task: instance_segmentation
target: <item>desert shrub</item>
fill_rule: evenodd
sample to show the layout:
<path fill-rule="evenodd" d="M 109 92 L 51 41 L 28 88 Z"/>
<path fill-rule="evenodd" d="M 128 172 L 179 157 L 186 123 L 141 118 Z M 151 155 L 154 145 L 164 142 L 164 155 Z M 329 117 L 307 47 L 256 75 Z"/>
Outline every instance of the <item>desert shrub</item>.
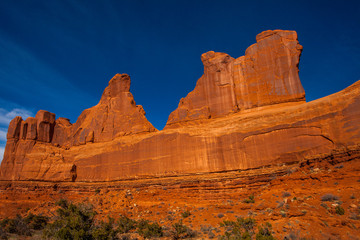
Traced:
<path fill-rule="evenodd" d="M 45 228 L 48 223 L 49 219 L 47 216 L 37 215 L 35 215 L 31 213 L 29 215 L 24 218 L 24 220 L 26 223 L 30 228 L 31 229 L 37 230 L 41 230 Z"/>
<path fill-rule="evenodd" d="M 6 226 L 5 225 L 5 230 L 9 233 L 18 234 L 16 235 L 30 236 L 32 235 L 30 229 L 24 220 L 20 215 L 17 215 L 16 218 L 8 220 Z"/>
<path fill-rule="evenodd" d="M 360 215 L 357 214 L 353 212 L 351 213 L 350 214 L 349 218 L 353 220 L 360 220 Z"/>
<path fill-rule="evenodd" d="M 339 197 L 332 194 L 326 194 L 321 197 L 321 201 L 334 201 L 339 199 Z"/>
<path fill-rule="evenodd" d="M 254 234 L 254 230 L 253 229 L 256 224 L 255 220 L 251 217 L 247 218 L 243 218 L 241 217 L 236 219 L 236 221 L 232 221 L 226 220 L 221 223 L 220 222 L 220 226 L 225 228 L 225 232 L 223 236 L 220 236 L 220 239 L 251 239 Z"/>
<path fill-rule="evenodd" d="M 216 229 L 210 225 L 201 225 L 200 227 L 200 231 L 204 233 L 205 234 L 207 234 L 213 231 L 214 230 Z"/>
<path fill-rule="evenodd" d="M 302 238 L 300 235 L 299 231 L 293 232 L 295 231 L 291 231 L 289 234 L 284 237 L 284 240 L 305 240 L 305 238 Z"/>
<path fill-rule="evenodd" d="M 5 230 L 1 225 L 0 227 L 0 239 L 5 240 L 9 239 L 8 238 L 8 235 Z"/>
<path fill-rule="evenodd" d="M 272 231 L 272 227 L 270 223 L 267 222 L 261 226 L 258 227 L 258 233 L 256 235 L 256 240 L 275 240 L 275 238 L 272 234 L 271 229 Z"/>
<path fill-rule="evenodd" d="M 345 214 L 345 210 L 340 206 L 336 206 L 335 210 L 338 215 L 344 215 Z"/>
<path fill-rule="evenodd" d="M 252 193 L 247 200 L 246 198 L 243 202 L 246 203 L 255 203 L 254 196 Z"/>
<path fill-rule="evenodd" d="M 185 211 L 181 213 L 181 216 L 184 218 L 186 218 L 190 216 L 191 215 L 190 211 Z"/>
<path fill-rule="evenodd" d="M 157 223 L 151 223 L 147 220 L 140 220 L 137 224 L 137 231 L 139 234 L 141 236 L 146 239 L 147 238 L 162 237 L 163 233 L 162 227 Z"/>
<path fill-rule="evenodd" d="M 224 216 L 224 214 L 222 213 L 220 213 L 216 216 L 219 218 L 223 218 Z"/>
<path fill-rule="evenodd" d="M 328 210 L 329 208 L 327 204 L 325 203 L 321 203 L 320 206 L 321 206 Z"/>
<path fill-rule="evenodd" d="M 278 202 L 277 208 L 279 208 L 283 207 L 285 203 L 282 201 L 280 202 Z"/>
<path fill-rule="evenodd" d="M 288 197 L 289 197 L 292 195 L 288 192 L 283 192 L 282 196 L 283 198 Z"/>
<path fill-rule="evenodd" d="M 285 210 L 280 210 L 280 215 L 283 217 L 287 217 L 287 214 Z"/>
<path fill-rule="evenodd" d="M 172 215 L 167 215 L 166 219 L 170 221 L 173 221 L 174 220 L 174 216 Z"/>
<path fill-rule="evenodd" d="M 121 240 L 138 240 L 138 238 L 134 237 L 136 238 L 132 238 L 130 234 L 123 234 L 119 236 L 118 239 Z"/>
<path fill-rule="evenodd" d="M 58 215 L 56 220 L 52 224 L 48 224 L 43 233 L 45 238 L 66 239 L 93 239 L 91 232 L 93 226 L 94 220 L 96 213 L 92 208 L 92 206 L 80 205 L 76 205 L 69 203 L 65 200 L 61 200 L 56 204 L 60 207 L 56 210 Z"/>
<path fill-rule="evenodd" d="M 118 232 L 121 233 L 127 233 L 131 230 L 136 228 L 136 221 L 129 218 L 125 216 L 121 215 L 117 222 L 118 228 Z"/>
<path fill-rule="evenodd" d="M 213 232 L 209 232 L 208 234 L 208 238 L 211 239 L 215 238 L 215 234 Z"/>
<path fill-rule="evenodd" d="M 171 238 L 175 240 L 180 239 L 187 239 L 195 237 L 195 232 L 186 226 L 182 224 L 182 220 L 181 219 L 178 223 L 174 223 L 172 226 L 172 230 L 171 228 L 170 233 Z"/>
<path fill-rule="evenodd" d="M 108 220 L 109 221 L 102 221 L 98 224 L 92 228 L 92 235 L 94 239 L 98 240 L 102 240 L 115 239 L 117 232 L 118 231 L 114 229 L 114 219 L 109 217 Z"/>
<path fill-rule="evenodd" d="M 0 221 L 0 228 L 6 229 L 5 228 L 8 224 L 9 220 L 10 219 L 6 218 Z"/>

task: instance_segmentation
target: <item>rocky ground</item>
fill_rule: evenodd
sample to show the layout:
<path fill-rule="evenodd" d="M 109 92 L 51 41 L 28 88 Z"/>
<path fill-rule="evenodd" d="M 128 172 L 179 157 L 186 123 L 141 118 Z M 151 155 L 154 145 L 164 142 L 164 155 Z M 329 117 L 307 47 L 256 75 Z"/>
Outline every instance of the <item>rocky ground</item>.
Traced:
<path fill-rule="evenodd" d="M 54 217 L 56 207 L 54 203 L 60 199 L 67 199 L 76 203 L 88 203 L 94 206 L 99 218 L 105 218 L 109 216 L 116 218 L 121 214 L 137 220 L 142 219 L 147 219 L 158 222 L 161 226 L 170 226 L 181 219 L 183 223 L 197 232 L 197 238 L 202 239 L 216 238 L 224 232 L 219 224 L 225 220 L 235 220 L 237 216 L 251 216 L 260 224 L 266 222 L 271 223 L 274 236 L 278 239 L 282 239 L 287 236 L 310 239 L 359 239 L 360 233 L 360 146 L 335 151 L 330 155 L 314 157 L 295 164 L 277 166 L 241 171 L 235 171 L 193 175 L 176 176 L 164 178 L 138 179 L 133 179 L 125 181 L 92 183 L 86 182 L 67 183 L 53 182 L 20 182 L 2 181 L 0 199 L 0 218 L 13 217 L 17 214 L 26 215 L 30 212 Z"/>

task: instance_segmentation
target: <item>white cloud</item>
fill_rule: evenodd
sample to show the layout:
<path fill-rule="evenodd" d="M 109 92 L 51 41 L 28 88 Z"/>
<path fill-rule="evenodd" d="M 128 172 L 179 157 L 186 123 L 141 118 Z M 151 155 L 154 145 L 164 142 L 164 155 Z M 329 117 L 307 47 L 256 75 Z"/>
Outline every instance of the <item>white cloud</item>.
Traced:
<path fill-rule="evenodd" d="M 8 126 L 11 120 L 17 116 L 21 116 L 24 120 L 29 117 L 34 115 L 33 114 L 31 111 L 25 109 L 19 108 L 15 108 L 9 111 L 5 109 L 1 108 L 0 109 L 0 125 L 7 126 Z"/>
<path fill-rule="evenodd" d="M 0 146 L 0 163 L 3 159 L 5 148 L 4 146 Z"/>
<path fill-rule="evenodd" d="M 79 98 L 89 99 L 92 96 L 77 87 L 66 77 L 57 68 L 40 58 L 35 54 L 24 46 L 13 41 L 0 29 L 0 72 L 1 80 L 9 83 L 2 86 L 3 90 L 8 91 L 9 93 L 26 96 L 36 96 L 37 99 L 49 99 L 54 100 L 67 98 L 67 96 L 76 94 Z M 49 76 L 57 81 L 53 80 L 49 81 Z"/>
<path fill-rule="evenodd" d="M 0 142 L 6 142 L 7 138 L 6 140 L 7 130 L 8 129 L 0 128 L 0 129 Z"/>

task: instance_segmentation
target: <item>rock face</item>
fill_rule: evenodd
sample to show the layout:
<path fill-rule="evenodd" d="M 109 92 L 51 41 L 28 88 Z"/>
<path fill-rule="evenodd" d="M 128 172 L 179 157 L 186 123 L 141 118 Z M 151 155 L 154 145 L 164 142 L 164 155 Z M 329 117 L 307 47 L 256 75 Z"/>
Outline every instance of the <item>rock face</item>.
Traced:
<path fill-rule="evenodd" d="M 126 74 L 116 74 L 110 81 L 108 86 L 105 90 L 98 105 L 84 111 L 79 117 L 76 123 L 72 125 L 68 119 L 64 118 L 55 119 L 55 114 L 42 110 L 39 111 L 34 118 L 30 117 L 24 121 L 21 117 L 14 118 L 10 123 L 7 136 L 7 143 L 5 152 L 0 171 L 2 178 L 15 180 L 20 179 L 74 180 L 76 179 L 76 165 L 74 165 L 71 158 L 65 158 L 61 150 L 71 148 L 71 147 L 88 143 L 94 143 L 110 141 L 117 137 L 132 134 L 132 135 L 147 132 L 152 132 L 157 130 L 147 120 L 142 106 L 136 104 L 130 90 L 130 77 Z"/>
<path fill-rule="evenodd" d="M 198 81 L 194 90 L 181 100 L 178 108 L 170 115 L 166 128 L 159 132 L 146 120 L 143 108 L 136 104 L 130 91 L 130 77 L 125 74 L 117 74 L 110 81 L 97 105 L 84 111 L 75 123 L 71 124 L 68 119 L 62 118 L 55 119 L 55 115 L 45 111 L 39 111 L 34 118 L 29 118 L 24 121 L 19 117 L 14 118 L 9 125 L 6 148 L 0 171 L 0 178 L 8 180 L 90 181 L 104 181 L 153 176 L 163 176 L 214 172 L 256 168 L 266 166 L 296 162 L 314 155 L 328 154 L 335 150 L 360 143 L 360 81 L 340 92 L 306 104 L 305 95 L 298 76 L 298 64 L 302 47 L 298 44 L 296 32 L 275 30 L 262 32 L 257 37 L 257 43 L 247 49 L 245 56 L 234 59 L 224 53 L 209 52 L 202 55 L 204 66 L 204 74 Z"/>
<path fill-rule="evenodd" d="M 300 102 L 305 100 L 305 93 L 300 81 L 298 74 L 298 65 L 302 47 L 298 42 L 296 32 L 275 30 L 262 32 L 256 37 L 257 43 L 249 47 L 246 51 L 245 56 L 235 59 L 224 53 L 219 53 L 211 51 L 203 54 L 201 58 L 204 65 L 204 74 L 198 81 L 194 90 L 188 94 L 185 98 L 181 99 L 178 107 L 169 117 L 166 128 L 182 125 L 187 122 L 192 120 L 213 118 L 251 108 L 285 102 Z"/>
<path fill-rule="evenodd" d="M 136 105 L 133 96 L 130 92 L 130 77 L 126 74 L 117 74 L 110 80 L 109 85 L 104 91 L 99 104 L 91 108 L 84 111 L 79 117 L 72 129 L 71 139 L 73 145 L 85 144 L 87 142 L 99 142 L 110 141 L 117 137 L 132 134 L 157 131 L 148 121 L 145 116 L 145 111 L 141 105 Z"/>

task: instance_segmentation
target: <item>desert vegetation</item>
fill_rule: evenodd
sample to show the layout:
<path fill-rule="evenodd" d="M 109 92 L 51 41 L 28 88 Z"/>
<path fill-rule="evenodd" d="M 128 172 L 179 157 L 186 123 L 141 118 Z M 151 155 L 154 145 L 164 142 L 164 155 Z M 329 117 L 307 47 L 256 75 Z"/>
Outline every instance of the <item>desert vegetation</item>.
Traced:
<path fill-rule="evenodd" d="M 100 220 L 96 219 L 97 213 L 90 204 L 75 204 L 63 199 L 55 203 L 58 207 L 56 211 L 56 216 L 52 219 L 46 216 L 37 215 L 30 213 L 25 217 L 18 215 L 12 219 L 3 219 L 0 223 L 0 239 L 10 239 L 24 237 L 32 237 L 35 239 L 56 239 L 63 240 L 77 239 L 89 240 L 126 239 L 156 239 L 164 237 L 166 239 L 189 239 L 198 237 L 199 233 L 186 226 L 181 219 L 170 226 L 162 226 L 157 222 L 153 222 L 143 219 L 135 220 L 121 214 L 117 220 L 109 217 L 105 220 Z M 209 226 L 201 228 L 206 238 L 215 238 L 214 230 L 218 233 L 217 238 L 226 240 L 235 239 L 245 239 L 270 240 L 275 239 L 272 234 L 271 223 L 266 223 L 261 225 L 256 229 L 257 225 L 255 219 L 248 217 L 238 217 L 235 221 L 223 220 L 219 226 L 222 230 Z M 190 212 L 186 211 L 181 213 L 182 218 L 190 217 Z"/>
<path fill-rule="evenodd" d="M 109 217 L 105 221 L 96 219 L 97 213 L 90 204 L 74 204 L 66 200 L 61 200 L 56 203 L 58 207 L 55 218 L 51 222 L 48 217 L 40 215 L 29 214 L 24 218 L 19 215 L 12 219 L 3 219 L 0 223 L 0 239 L 18 238 L 22 236 L 33 237 L 44 239 L 61 239 L 69 240 L 73 239 L 86 240 L 129 239 L 154 239 L 160 238 L 164 236 L 171 239 L 179 239 L 192 238 L 196 236 L 196 232 L 183 224 L 181 220 L 170 227 L 160 226 L 159 223 L 143 219 L 137 221 L 126 216 L 120 215 L 117 221 Z M 135 237 L 130 236 L 135 235 Z"/>

